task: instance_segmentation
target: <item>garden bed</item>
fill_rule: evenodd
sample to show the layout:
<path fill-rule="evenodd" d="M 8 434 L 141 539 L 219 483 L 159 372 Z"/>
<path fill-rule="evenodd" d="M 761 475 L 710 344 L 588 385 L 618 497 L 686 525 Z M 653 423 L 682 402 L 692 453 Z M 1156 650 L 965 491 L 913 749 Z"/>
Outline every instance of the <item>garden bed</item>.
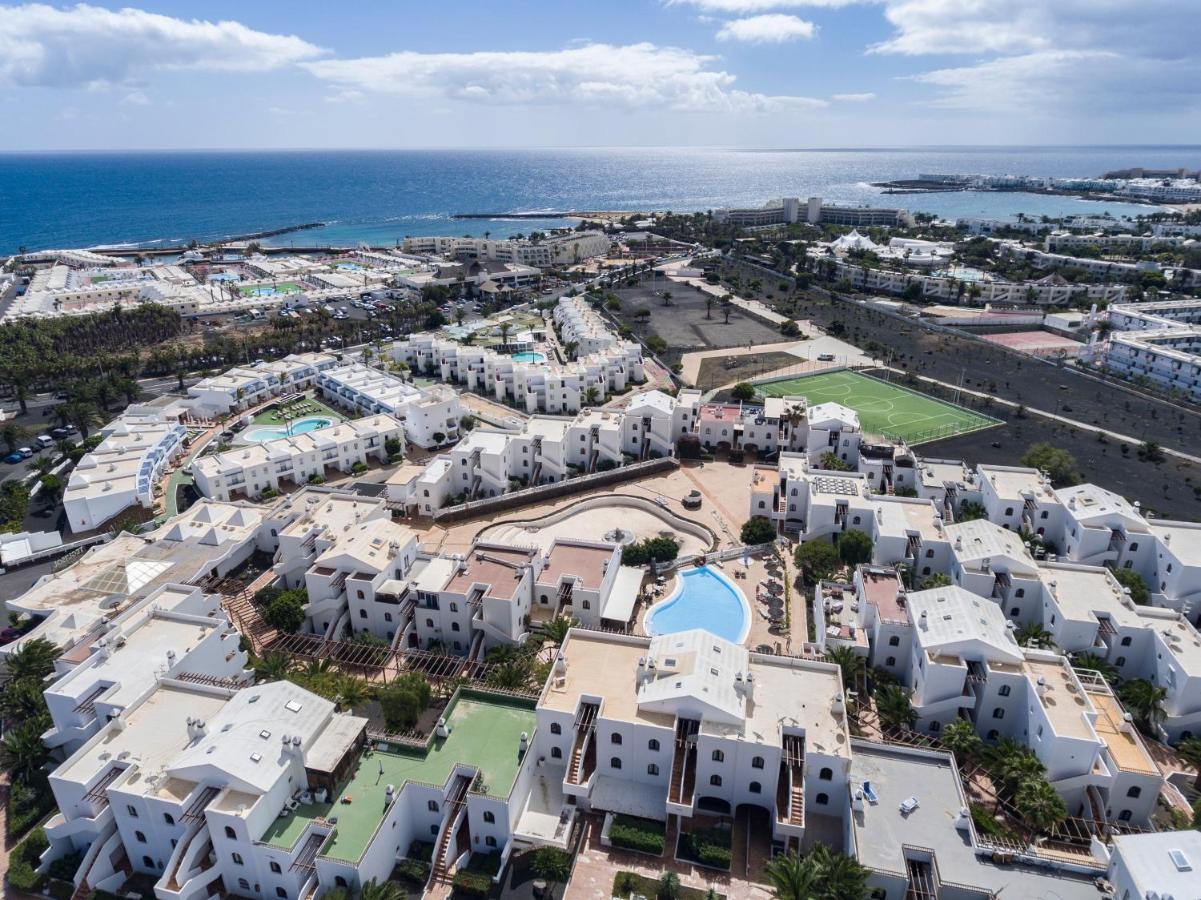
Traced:
<path fill-rule="evenodd" d="M 622 870 L 615 876 L 612 889 L 612 896 L 616 898 L 628 898 L 635 894 L 654 899 L 660 895 L 660 881 Z M 674 895 L 678 900 L 710 900 L 713 896 L 719 900 L 726 900 L 726 894 L 717 893 L 711 894 L 706 890 L 680 885 Z"/>
<path fill-rule="evenodd" d="M 690 832 L 681 832 L 677 841 L 676 858 L 706 867 L 728 872 L 732 864 L 731 833 L 729 827 L 718 827 L 700 828 Z"/>
<path fill-rule="evenodd" d="M 665 847 L 665 823 L 625 815 L 617 814 L 607 821 L 604 835 L 612 846 L 658 857 L 662 857 Z"/>

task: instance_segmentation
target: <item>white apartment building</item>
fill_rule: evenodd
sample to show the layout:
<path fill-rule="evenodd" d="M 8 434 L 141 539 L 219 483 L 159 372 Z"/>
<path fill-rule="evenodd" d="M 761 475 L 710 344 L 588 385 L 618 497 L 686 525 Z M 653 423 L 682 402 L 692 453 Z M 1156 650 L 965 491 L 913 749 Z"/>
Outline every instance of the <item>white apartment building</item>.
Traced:
<path fill-rule="evenodd" d="M 208 377 L 189 387 L 188 394 L 196 411 L 209 417 L 218 417 L 255 406 L 275 396 L 304 390 L 316 384 L 318 374 L 336 366 L 338 361 L 332 356 L 317 353 L 290 354 L 280 360 L 260 362 L 248 367 L 234 367 L 220 375 Z"/>
<path fill-rule="evenodd" d="M 331 471 L 340 475 L 350 474 L 355 466 L 373 460 L 388 462 L 387 443 L 394 440 L 404 446 L 405 430 L 398 420 L 387 414 L 377 414 L 360 419 L 342 422 L 323 429 L 255 443 L 247 443 L 224 452 L 198 457 L 192 462 L 192 472 L 197 490 L 205 497 L 228 500 L 236 496 L 256 498 L 268 489 L 277 491 L 306 483 L 313 477 L 325 478 Z"/>
<path fill-rule="evenodd" d="M 1141 235 L 1129 234 L 1109 234 L 1102 232 L 1083 234 L 1064 231 L 1053 231 L 1044 238 L 1043 246 L 1046 251 L 1053 252 L 1066 249 L 1077 249 L 1083 247 L 1095 247 L 1106 250 L 1132 252 L 1144 252 L 1156 246 L 1169 246 L 1174 247 L 1183 245 L 1186 240 L 1183 236 L 1170 235 L 1154 231 L 1150 234 Z"/>
<path fill-rule="evenodd" d="M 1148 381 L 1160 390 L 1179 391 L 1194 400 L 1201 398 L 1201 301 L 1196 299 L 1112 306 L 1106 313 L 1112 330 L 1105 339 L 1089 344 L 1084 356 L 1087 360 L 1125 378 Z"/>
<path fill-rule="evenodd" d="M 601 315 L 581 296 L 572 297 L 566 296 L 560 298 L 554 310 L 553 317 L 561 344 L 575 343 L 579 355 L 588 355 L 606 350 L 624 343 L 610 327 Z"/>
<path fill-rule="evenodd" d="M 1194 830 L 1182 830 L 1143 834 L 1127 834 L 1114 836 L 1106 879 L 1113 887 L 1114 900 L 1133 900 L 1155 896 L 1161 898 L 1185 898 L 1196 892 L 1196 880 L 1201 869 L 1201 832 Z"/>
<path fill-rule="evenodd" d="M 162 410 L 149 407 L 133 406 L 99 431 L 104 438 L 95 448 L 80 459 L 72 472 L 63 496 L 64 507 L 72 532 L 79 533 L 95 530 L 129 507 L 139 505 L 147 509 L 153 508 L 156 498 L 155 489 L 167 466 L 185 453 L 186 427 L 180 422 L 184 409 Z"/>
<path fill-rule="evenodd" d="M 845 827 L 851 758 L 839 670 L 830 664 L 754 653 L 700 629 L 650 638 L 573 630 L 561 648 L 537 706 L 536 754 L 545 761 L 539 776 L 547 788 L 580 808 L 666 820 L 705 812 L 730 815 L 740 805 L 751 804 L 769 813 L 773 839 L 798 848 L 811 821 L 840 830 Z"/>
<path fill-rule="evenodd" d="M 402 245 L 404 252 L 425 255 L 437 255 L 447 257 L 469 256 L 544 268 L 559 265 L 570 265 L 592 257 L 607 255 L 611 247 L 610 239 L 601 231 L 553 233 L 537 241 L 521 240 L 494 240 L 465 237 L 433 236 L 406 237 Z"/>
<path fill-rule="evenodd" d="M 427 449 L 458 440 L 463 411 L 458 393 L 440 384 L 424 389 L 416 388 L 392 374 L 356 363 L 325 369 L 318 375 L 317 384 L 324 398 L 364 416 L 383 413 L 393 417 L 402 424 L 406 440 Z"/>

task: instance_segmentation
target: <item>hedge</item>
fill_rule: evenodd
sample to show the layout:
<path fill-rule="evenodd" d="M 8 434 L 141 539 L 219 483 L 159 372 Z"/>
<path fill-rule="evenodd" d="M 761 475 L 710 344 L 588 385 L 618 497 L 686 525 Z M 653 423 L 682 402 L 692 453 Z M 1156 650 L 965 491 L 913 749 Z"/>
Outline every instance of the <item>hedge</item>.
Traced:
<path fill-rule="evenodd" d="M 616 846 L 662 857 L 665 845 L 664 828 L 663 823 L 624 815 L 615 815 L 609 831 L 609 840 Z"/>
<path fill-rule="evenodd" d="M 485 897 L 489 894 L 492 888 L 492 878 L 485 874 L 464 869 L 456 872 L 453 879 L 453 885 L 457 892 L 470 896 Z"/>
<path fill-rule="evenodd" d="M 394 867 L 393 878 L 420 886 L 425 884 L 429 877 L 430 867 L 429 863 L 421 860 L 407 859 L 402 859 Z"/>
<path fill-rule="evenodd" d="M 6 813 L 6 827 L 10 837 L 19 837 L 46 816 L 54 807 L 54 797 L 47 784 L 43 781 L 40 788 L 17 779 L 11 784 Z"/>
<path fill-rule="evenodd" d="M 43 829 L 39 828 L 31 832 L 25 840 L 16 848 L 12 854 L 7 875 L 9 884 L 15 889 L 31 893 L 40 893 L 46 879 L 36 871 L 41 855 L 50 845 Z"/>
<path fill-rule="evenodd" d="M 732 864 L 731 837 L 729 830 L 717 828 L 707 828 L 681 834 L 677 854 L 706 866 L 728 870 Z"/>

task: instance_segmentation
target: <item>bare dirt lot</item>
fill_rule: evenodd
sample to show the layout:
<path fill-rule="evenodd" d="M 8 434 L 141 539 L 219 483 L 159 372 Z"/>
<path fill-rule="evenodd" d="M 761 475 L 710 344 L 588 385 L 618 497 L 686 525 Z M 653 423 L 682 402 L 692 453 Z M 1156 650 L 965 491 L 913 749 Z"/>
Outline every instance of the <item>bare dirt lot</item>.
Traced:
<path fill-rule="evenodd" d="M 622 310 L 617 316 L 640 335 L 657 335 L 667 343 L 670 352 L 665 357 L 673 362 L 682 351 L 776 343 L 783 339 L 778 330 L 750 317 L 737 307 L 730 310 L 729 323 L 725 324 L 725 315 L 717 302 L 712 303 L 711 318 L 706 318 L 706 304 L 704 295 L 692 288 L 675 284 L 660 284 L 656 291 L 647 283 L 635 288 L 623 289 L 615 292 L 622 302 Z M 634 317 L 634 312 L 644 308 L 650 311 L 650 316 L 645 327 Z M 671 293 L 669 306 L 662 295 L 664 288 Z"/>

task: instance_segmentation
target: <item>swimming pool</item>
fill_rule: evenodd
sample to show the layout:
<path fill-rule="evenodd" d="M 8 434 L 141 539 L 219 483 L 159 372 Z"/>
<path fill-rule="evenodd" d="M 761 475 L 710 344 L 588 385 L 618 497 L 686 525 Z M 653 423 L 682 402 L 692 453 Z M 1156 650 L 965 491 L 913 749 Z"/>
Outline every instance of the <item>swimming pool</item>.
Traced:
<path fill-rule="evenodd" d="M 293 421 L 288 427 L 263 426 L 247 430 L 242 436 L 243 440 L 253 442 L 262 442 L 311 432 L 329 427 L 336 423 L 333 419 L 326 417 L 307 417 Z"/>
<path fill-rule="evenodd" d="M 546 354 L 538 351 L 523 351 L 509 354 L 514 361 L 521 362 L 527 362 L 538 363 L 545 362 L 547 358 Z"/>
<path fill-rule="evenodd" d="M 745 642 L 750 626 L 750 607 L 741 590 L 723 573 L 715 567 L 704 566 L 680 572 L 677 576 L 676 587 L 669 597 L 652 607 L 646 618 L 646 630 L 652 635 L 670 634 L 697 628 L 702 628 L 722 638 L 737 643 Z"/>

